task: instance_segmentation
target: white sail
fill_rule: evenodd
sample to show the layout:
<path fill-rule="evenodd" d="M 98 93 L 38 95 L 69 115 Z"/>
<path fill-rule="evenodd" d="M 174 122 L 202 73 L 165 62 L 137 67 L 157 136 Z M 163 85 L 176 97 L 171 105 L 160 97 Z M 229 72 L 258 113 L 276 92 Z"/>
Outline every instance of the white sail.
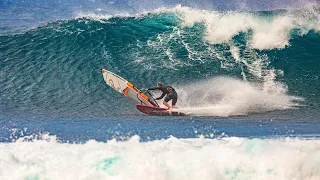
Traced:
<path fill-rule="evenodd" d="M 149 98 L 144 94 L 141 92 L 136 88 L 129 82 L 123 78 L 107 70 L 103 69 L 101 69 L 105 83 L 117 91 L 131 99 L 139 103 L 145 104 L 146 105 L 153 106 L 152 103 L 149 102 Z"/>

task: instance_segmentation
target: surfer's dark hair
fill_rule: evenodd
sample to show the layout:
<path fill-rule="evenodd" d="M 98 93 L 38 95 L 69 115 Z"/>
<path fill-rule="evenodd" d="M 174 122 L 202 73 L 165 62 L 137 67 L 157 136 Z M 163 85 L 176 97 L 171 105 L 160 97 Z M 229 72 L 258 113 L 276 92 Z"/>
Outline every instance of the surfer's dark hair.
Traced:
<path fill-rule="evenodd" d="M 157 85 L 158 86 L 163 86 L 163 83 L 162 82 L 158 82 Z"/>

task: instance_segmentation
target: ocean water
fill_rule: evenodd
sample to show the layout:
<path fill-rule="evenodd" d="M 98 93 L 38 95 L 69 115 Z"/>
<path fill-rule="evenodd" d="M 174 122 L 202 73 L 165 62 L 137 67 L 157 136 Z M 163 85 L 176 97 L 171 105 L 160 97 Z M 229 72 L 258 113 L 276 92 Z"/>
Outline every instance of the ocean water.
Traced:
<path fill-rule="evenodd" d="M 109 1 L 100 0 L 62 1 L 21 1 L 7 0 L 0 3 L 0 179 L 24 179 L 28 180 L 53 179 L 181 179 L 292 179 L 315 180 L 320 179 L 320 102 L 319 98 L 320 52 L 320 8 L 316 1 L 253 1 L 225 3 L 219 0 L 205 1 Z M 159 81 L 173 86 L 179 94 L 178 105 L 180 111 L 191 113 L 188 117 L 161 117 L 144 115 L 137 110 L 134 102 L 107 86 L 101 74 L 100 68 L 107 69 L 125 78 L 139 88 L 152 87 Z"/>

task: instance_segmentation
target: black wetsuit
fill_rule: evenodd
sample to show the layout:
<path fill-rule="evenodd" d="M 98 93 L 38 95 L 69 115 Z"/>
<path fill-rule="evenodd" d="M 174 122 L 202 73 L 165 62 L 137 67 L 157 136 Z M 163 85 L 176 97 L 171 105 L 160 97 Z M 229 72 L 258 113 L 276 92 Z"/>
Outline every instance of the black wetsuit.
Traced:
<path fill-rule="evenodd" d="M 148 90 L 158 90 L 162 91 L 162 95 L 160 97 L 156 98 L 156 100 L 160 100 L 161 99 L 166 95 L 165 99 L 163 100 L 166 102 L 170 101 L 172 98 L 172 104 L 174 107 L 177 101 L 178 97 L 178 96 L 175 90 L 175 89 L 170 86 L 159 86 L 161 87 L 148 88 Z M 173 91 L 169 91 L 168 88 L 171 88 L 172 90 Z"/>

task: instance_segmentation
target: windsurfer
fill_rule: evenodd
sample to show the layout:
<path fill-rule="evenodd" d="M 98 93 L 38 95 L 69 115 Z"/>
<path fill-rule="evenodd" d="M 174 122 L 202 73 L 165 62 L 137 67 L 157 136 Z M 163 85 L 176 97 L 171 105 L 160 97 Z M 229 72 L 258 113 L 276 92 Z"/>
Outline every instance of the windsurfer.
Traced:
<path fill-rule="evenodd" d="M 178 97 L 177 93 L 173 87 L 169 86 L 164 86 L 163 83 L 159 82 L 157 83 L 157 87 L 149 88 L 145 89 L 148 90 L 158 90 L 162 91 L 162 95 L 160 97 L 156 98 L 156 100 L 160 100 L 161 99 L 166 95 L 165 100 L 164 98 L 163 104 L 170 109 L 174 108 L 177 101 Z M 168 100 L 169 101 L 172 100 L 172 107 L 168 104 Z"/>

